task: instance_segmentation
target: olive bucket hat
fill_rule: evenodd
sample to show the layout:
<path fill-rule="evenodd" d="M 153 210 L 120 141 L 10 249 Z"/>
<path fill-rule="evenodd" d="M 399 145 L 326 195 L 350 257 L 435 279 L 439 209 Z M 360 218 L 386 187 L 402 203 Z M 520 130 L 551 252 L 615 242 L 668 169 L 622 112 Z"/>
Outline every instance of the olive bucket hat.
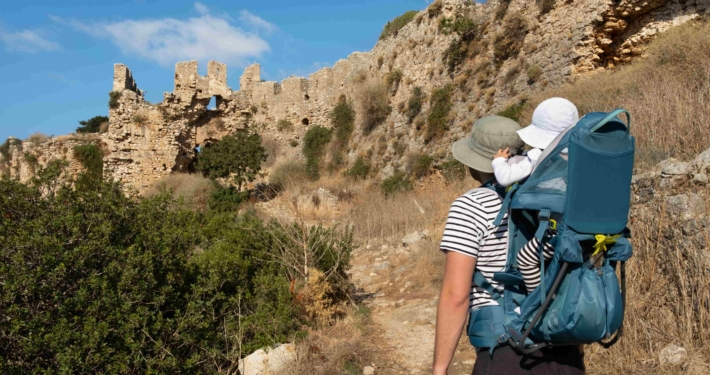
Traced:
<path fill-rule="evenodd" d="M 454 158 L 467 166 L 479 171 L 487 173 L 493 173 L 492 162 L 494 154 L 500 149 L 508 148 L 513 149 L 522 148 L 524 144 L 517 132 L 521 127 L 516 121 L 502 116 L 488 116 L 480 119 L 475 122 L 470 136 L 454 143 L 452 150 Z"/>

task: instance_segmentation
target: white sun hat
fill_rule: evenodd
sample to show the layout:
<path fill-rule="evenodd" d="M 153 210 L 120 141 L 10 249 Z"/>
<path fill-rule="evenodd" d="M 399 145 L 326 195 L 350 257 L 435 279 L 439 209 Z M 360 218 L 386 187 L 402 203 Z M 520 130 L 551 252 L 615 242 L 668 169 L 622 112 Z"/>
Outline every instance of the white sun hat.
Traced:
<path fill-rule="evenodd" d="M 528 145 L 537 148 L 544 149 L 562 132 L 569 127 L 575 125 L 579 119 L 578 111 L 575 105 L 567 99 L 555 97 L 546 100 L 537 106 L 534 112 L 532 123 L 525 128 L 518 131 L 520 138 Z"/>

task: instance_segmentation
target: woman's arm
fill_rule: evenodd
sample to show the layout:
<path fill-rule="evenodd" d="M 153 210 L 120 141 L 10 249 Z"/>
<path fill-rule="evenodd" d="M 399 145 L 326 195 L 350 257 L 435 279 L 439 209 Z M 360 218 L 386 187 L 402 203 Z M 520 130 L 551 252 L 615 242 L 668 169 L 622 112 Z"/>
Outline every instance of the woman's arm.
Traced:
<path fill-rule="evenodd" d="M 434 375 L 445 375 L 452 359 L 467 317 L 473 275 L 476 263 L 476 258 L 455 252 L 449 251 L 446 255 L 444 278 L 438 304 L 433 372 Z"/>

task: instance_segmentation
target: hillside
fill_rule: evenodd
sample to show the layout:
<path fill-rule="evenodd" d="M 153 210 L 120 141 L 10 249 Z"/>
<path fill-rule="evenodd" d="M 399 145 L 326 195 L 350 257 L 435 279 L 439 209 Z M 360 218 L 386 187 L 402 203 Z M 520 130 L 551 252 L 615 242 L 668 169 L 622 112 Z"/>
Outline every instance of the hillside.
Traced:
<path fill-rule="evenodd" d="M 571 99 L 583 113 L 625 106 L 632 114 L 632 131 L 638 143 L 629 226 L 633 234 L 634 256 L 629 264 L 629 299 L 623 339 L 609 351 L 592 344 L 584 349 L 589 374 L 710 374 L 710 192 L 710 26 L 706 19 L 710 1 L 621 0 L 491 1 L 484 5 L 458 0 L 437 1 L 424 10 L 392 22 L 371 52 L 358 52 L 305 78 L 292 77 L 280 82 L 262 82 L 258 65 L 247 67 L 235 91 L 227 84 L 227 66 L 211 60 L 206 77 L 197 74 L 197 61 L 176 64 L 175 89 L 158 104 L 146 102 L 128 66 L 115 64 L 108 125 L 99 133 L 8 140 L 0 148 L 0 172 L 13 178 L 0 180 L 0 209 L 3 213 L 1 265 L 2 343 L 17 350 L 0 353 L 0 369 L 69 369 L 84 373 L 121 372 L 237 373 L 241 358 L 257 350 L 292 341 L 288 364 L 271 375 L 412 374 L 430 372 L 438 295 L 442 280 L 444 256 L 438 249 L 451 201 L 475 185 L 448 151 L 479 116 L 500 113 L 527 125 L 538 102 L 555 95 Z M 201 154 L 241 128 L 258 132 L 267 155 L 249 193 L 234 191 L 223 177 L 209 179 L 194 171 Z M 469 374 L 476 355 L 463 336 L 450 374 Z M 123 181 L 124 186 L 101 180 L 101 176 Z M 207 109 L 213 97 L 218 106 Z"/>

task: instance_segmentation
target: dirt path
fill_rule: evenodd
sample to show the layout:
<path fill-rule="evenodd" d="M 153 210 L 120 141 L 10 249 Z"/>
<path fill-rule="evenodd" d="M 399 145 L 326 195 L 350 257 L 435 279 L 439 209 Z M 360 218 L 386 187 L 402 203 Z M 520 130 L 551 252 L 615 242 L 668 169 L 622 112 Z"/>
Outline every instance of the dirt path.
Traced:
<path fill-rule="evenodd" d="M 353 254 L 351 276 L 358 289 L 358 295 L 369 309 L 372 321 L 379 334 L 373 337 L 375 347 L 379 349 L 374 366 L 377 374 L 430 374 L 433 354 L 437 300 L 438 296 L 433 287 L 422 290 L 412 290 L 401 276 L 418 271 L 410 265 L 391 269 L 388 260 L 396 250 L 381 249 L 373 251 L 364 247 Z M 467 375 L 471 373 L 476 354 L 464 338 L 459 346 L 450 374 L 455 375 Z"/>

